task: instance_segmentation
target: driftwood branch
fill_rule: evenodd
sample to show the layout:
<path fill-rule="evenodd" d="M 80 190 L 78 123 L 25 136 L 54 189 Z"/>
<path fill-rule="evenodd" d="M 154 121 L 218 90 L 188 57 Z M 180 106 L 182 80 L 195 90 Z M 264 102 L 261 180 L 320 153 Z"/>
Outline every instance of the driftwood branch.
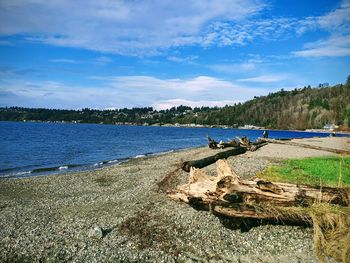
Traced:
<path fill-rule="evenodd" d="M 235 140 L 229 140 L 228 142 L 224 142 L 222 141 L 218 142 L 214 140 L 208 136 L 208 147 L 212 149 L 221 149 L 229 147 L 241 147 L 240 142 L 239 142 Z"/>
<path fill-rule="evenodd" d="M 343 206 L 349 206 L 349 194 L 343 189 L 324 187 L 320 188 L 308 186 L 265 181 L 260 179 L 250 180 L 245 180 L 238 177 L 228 164 L 226 160 L 217 160 L 217 176 L 209 176 L 202 170 L 194 168 L 190 168 L 189 183 L 178 187 L 175 191 L 169 192 L 169 195 L 172 199 L 185 202 L 198 209 L 203 209 L 212 211 L 216 215 L 232 218 L 257 219 L 279 220 L 290 221 L 297 221 L 301 222 L 311 220 L 307 215 L 296 216 L 286 212 L 286 208 L 297 207 L 306 207 L 318 202 L 321 202 Z"/>
<path fill-rule="evenodd" d="M 339 154 L 345 154 L 349 155 L 350 153 L 350 151 L 338 149 L 329 148 L 312 145 L 304 144 L 288 141 L 284 141 L 271 139 L 267 139 L 267 142 L 270 143 L 280 144 L 287 145 L 295 146 L 305 148 L 317 150 L 320 150 L 334 153 Z"/>
<path fill-rule="evenodd" d="M 231 156 L 237 155 L 245 153 L 247 149 L 243 147 L 238 147 L 226 151 L 220 152 L 214 155 L 204 158 L 196 160 L 188 161 L 187 161 L 182 164 L 182 169 L 187 172 L 190 172 L 190 168 L 192 167 L 197 168 L 202 168 L 214 163 L 218 160 L 221 159 L 227 158 Z"/>
<path fill-rule="evenodd" d="M 228 157 L 245 153 L 247 150 L 254 151 L 263 146 L 267 145 L 267 142 L 264 140 L 258 140 L 254 142 L 250 142 L 248 138 L 241 138 L 237 137 L 239 141 L 232 140 L 226 143 L 221 142 L 219 143 L 209 137 L 208 138 L 208 144 L 209 148 L 216 149 L 230 147 L 234 147 L 234 148 L 226 151 L 220 152 L 214 155 L 200 159 L 195 160 L 187 161 L 182 164 L 182 169 L 187 172 L 190 172 L 191 167 L 198 168 L 202 168 L 214 163 L 221 159 L 227 159 Z"/>

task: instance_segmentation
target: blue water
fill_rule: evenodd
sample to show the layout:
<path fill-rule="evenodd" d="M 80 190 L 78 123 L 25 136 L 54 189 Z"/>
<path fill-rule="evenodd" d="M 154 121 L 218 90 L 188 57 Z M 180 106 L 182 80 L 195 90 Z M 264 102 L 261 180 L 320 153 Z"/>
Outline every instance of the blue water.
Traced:
<path fill-rule="evenodd" d="M 23 177 L 54 173 L 58 173 L 98 168 L 105 165 L 120 163 L 132 158 L 197 146 L 207 145 L 207 135 L 216 140 L 226 140 L 245 135 L 252 140 L 262 136 L 262 131 L 256 130 L 247 130 L 212 128 L 188 128 L 166 127 L 126 126 L 86 124 L 43 123 L 17 122 L 0 122 L 0 178 Z M 305 138 L 317 136 L 329 136 L 329 133 L 318 133 L 287 131 L 269 131 L 269 138 Z"/>

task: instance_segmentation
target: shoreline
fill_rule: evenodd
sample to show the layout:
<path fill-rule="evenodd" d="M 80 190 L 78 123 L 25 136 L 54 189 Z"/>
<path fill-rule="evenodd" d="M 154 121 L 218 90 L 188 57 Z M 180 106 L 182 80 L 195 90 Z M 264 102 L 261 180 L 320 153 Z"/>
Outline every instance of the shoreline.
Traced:
<path fill-rule="evenodd" d="M 350 136 L 350 132 L 346 131 L 337 131 L 321 129 L 307 129 L 301 130 L 291 129 L 285 130 L 287 129 L 270 128 L 254 126 L 256 128 L 245 128 L 244 126 L 238 127 L 227 125 L 216 125 L 196 124 L 190 123 L 192 124 L 177 124 L 179 125 L 168 123 L 150 124 L 144 125 L 146 124 L 130 123 L 97 123 L 79 122 L 57 121 L 49 121 L 29 120 L 24 121 L 0 121 L 1 122 L 8 122 L 31 123 L 39 123 L 62 124 L 73 124 L 96 125 L 101 125 L 122 126 L 126 126 L 149 127 L 162 127 L 185 128 L 198 128 L 221 129 L 245 130 L 252 130 L 261 131 L 265 130 L 272 131 L 279 131 L 302 132 L 308 133 L 325 134 L 331 134 L 334 132 L 337 134 L 346 135 Z"/>
<path fill-rule="evenodd" d="M 10 179 L 0 180 L 0 261 L 5 262 L 28 261 L 32 262 L 47 261 L 108 262 L 192 262 L 196 261 L 203 262 L 213 261 L 218 262 L 320 262 L 313 252 L 312 229 L 285 225 L 262 225 L 251 229 L 247 232 L 226 228 L 219 218 L 205 211 L 198 211 L 185 204 L 171 201 L 165 192 L 187 182 L 188 174 L 179 169 L 179 165 L 186 160 L 203 158 L 221 150 L 212 150 L 207 147 L 199 147 L 153 156 L 132 159 L 120 165 L 113 165 L 93 171 L 66 173 L 55 176 L 39 176 L 16 180 Z M 313 156 L 335 156 L 327 152 L 282 145 L 270 144 L 255 151 L 231 157 L 227 160 L 238 175 L 244 178 L 250 178 L 272 164 L 278 163 L 287 158 L 303 158 Z M 349 138 L 333 137 L 319 138 L 299 139 L 298 142 L 328 146 L 349 148 Z M 91 236 L 91 232 L 96 226 L 102 229 L 102 237 Z M 204 168 L 208 174 L 216 174 L 215 164 Z"/>
<path fill-rule="evenodd" d="M 203 144 L 195 146 L 186 146 L 182 145 L 178 148 L 173 147 L 165 150 L 151 152 L 143 151 L 145 152 L 134 153 L 135 155 L 116 157 L 117 155 L 105 157 L 110 159 L 95 160 L 93 163 L 84 163 L 84 160 L 78 163 L 52 162 L 51 166 L 47 165 L 40 165 L 30 164 L 29 166 L 15 167 L 10 167 L 6 169 L 0 170 L 0 180 L 7 178 L 23 178 L 47 175 L 54 175 L 69 172 L 93 171 L 101 168 L 115 164 L 121 164 L 127 162 L 132 159 L 145 156 L 161 155 L 167 152 L 172 152 L 182 150 L 189 150 L 192 148 L 203 147 L 207 144 Z M 270 138 L 296 138 L 300 136 L 308 137 L 309 136 L 317 136 L 326 137 L 330 135 L 330 133 L 318 132 L 311 132 L 291 130 L 270 130 Z M 255 139 L 257 135 L 257 130 L 241 129 L 232 128 L 232 136 L 239 134 L 252 133 L 254 134 L 252 138 Z M 339 134 L 339 137 L 350 137 L 350 134 L 345 134 Z M 38 161 L 33 160 L 32 163 L 33 163 Z M 98 125 L 97 123 L 92 125 Z M 287 133 L 291 132 L 291 134 Z"/>
<path fill-rule="evenodd" d="M 18 179 L 22 179 L 31 178 L 39 176 L 53 176 L 62 174 L 66 174 L 86 172 L 93 172 L 97 170 L 112 166 L 118 166 L 128 162 L 134 159 L 149 158 L 155 157 L 178 152 L 200 148 L 204 148 L 207 146 L 204 145 L 200 146 L 195 146 L 187 148 L 181 148 L 158 152 L 142 154 L 124 158 L 101 161 L 93 164 L 76 165 L 66 164 L 59 166 L 50 167 L 44 168 L 39 168 L 27 171 L 19 171 L 13 174 L 8 174 L 0 175 L 0 181 L 4 179 L 12 179 L 10 180 Z M 11 169 L 6 170 L 14 170 L 15 168 Z"/>

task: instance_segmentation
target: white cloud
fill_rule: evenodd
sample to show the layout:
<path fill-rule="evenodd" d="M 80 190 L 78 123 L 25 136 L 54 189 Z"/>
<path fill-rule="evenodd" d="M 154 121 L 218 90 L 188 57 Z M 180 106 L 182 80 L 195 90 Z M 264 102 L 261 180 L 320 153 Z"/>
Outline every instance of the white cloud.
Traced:
<path fill-rule="evenodd" d="M 346 0 L 341 3 L 340 7 L 335 10 L 328 13 L 326 15 L 317 17 L 317 23 L 322 27 L 328 29 L 335 29 L 335 30 L 344 32 L 345 31 L 349 32 L 350 30 L 350 1 Z"/>
<path fill-rule="evenodd" d="M 54 0 L 50 1 L 38 0 L 5 0 L 0 2 L 0 14 L 1 20 L 0 35 L 5 36 L 19 34 L 23 34 L 27 40 L 37 42 L 60 46 L 81 48 L 125 55 L 135 55 L 139 56 L 156 55 L 169 48 L 194 45 L 204 47 L 219 46 L 245 45 L 259 39 L 276 41 L 302 35 L 311 30 L 321 30 L 331 33 L 330 38 L 350 35 L 350 4 L 348 0 L 344 0 L 338 8 L 322 16 L 313 16 L 302 18 L 295 18 L 273 17 L 266 19 L 262 19 L 255 16 L 265 8 L 262 0 L 213 0 L 209 1 L 191 0 L 155 0 L 133 1 L 122 0 L 118 1 L 107 0 L 97 1 L 90 0 L 84 1 Z M 315 50 L 307 49 L 293 52 L 298 56 L 339 56 L 347 56 L 349 46 L 331 46 L 319 47 Z M 169 56 L 168 60 L 176 62 L 190 63 L 197 58 L 191 57 Z"/>
<path fill-rule="evenodd" d="M 263 83 L 278 82 L 287 79 L 287 77 L 288 76 L 279 74 L 280 75 L 264 75 L 250 78 L 240 79 L 236 80 L 239 82 L 254 82 Z"/>
<path fill-rule="evenodd" d="M 196 59 L 198 59 L 198 56 L 196 56 L 192 55 L 192 56 L 183 57 L 175 56 L 171 56 L 167 57 L 168 60 L 174 62 L 180 63 L 184 63 L 193 64 Z"/>
<path fill-rule="evenodd" d="M 93 77 L 91 78 L 103 81 L 110 86 L 117 88 L 123 87 L 124 89 L 135 90 L 142 92 L 149 90 L 156 91 L 167 93 L 171 92 L 189 94 L 194 93 L 198 93 L 210 91 L 212 92 L 215 90 L 225 90 L 228 92 L 233 89 L 241 88 L 240 86 L 236 85 L 231 82 L 207 76 L 199 76 L 189 79 L 162 79 L 151 76 L 119 76 L 115 77 Z"/>
<path fill-rule="evenodd" d="M 213 0 L 209 1 L 189 0 L 180 0 L 176 1 L 168 0 L 120 1 L 105 0 L 101 1 L 82 1 L 56 0 L 50 1 L 32 0 L 12 1 L 0 1 L 0 12 L 1 22 L 0 35 L 24 34 L 29 36 L 27 40 L 36 41 L 61 46 L 76 47 L 129 55 L 155 54 L 163 49 L 186 45 L 200 45 L 203 40 L 203 31 L 214 21 L 237 21 L 245 19 L 256 13 L 264 7 L 259 0 L 248 0 L 244 1 L 234 0 Z"/>
<path fill-rule="evenodd" d="M 99 108 L 113 108 L 134 107 L 154 105 L 161 107 L 187 102 L 191 105 L 202 106 L 223 105 L 246 100 L 258 95 L 266 94 L 266 90 L 254 88 L 247 88 L 228 81 L 206 76 L 200 76 L 189 79 L 161 79 L 150 76 L 114 76 L 110 77 L 93 77 L 102 83 L 94 86 L 86 87 L 74 86 L 52 81 L 32 82 L 11 79 L 0 84 L 0 105 L 5 106 L 47 107 L 54 108 L 82 108 L 86 107 Z"/>
<path fill-rule="evenodd" d="M 242 63 L 228 63 L 216 64 L 208 65 L 208 69 L 209 68 L 217 72 L 232 74 L 237 73 L 242 73 L 251 71 L 256 70 L 258 66 L 262 63 L 262 60 L 258 59 L 249 59 L 249 60 L 241 62 Z"/>
<path fill-rule="evenodd" d="M 76 60 L 70 59 L 61 58 L 59 59 L 51 59 L 50 62 L 57 63 L 61 63 L 74 64 L 78 64 L 82 63 Z"/>
<path fill-rule="evenodd" d="M 345 47 L 337 45 L 335 46 L 323 46 L 315 48 L 298 51 L 293 52 L 293 54 L 299 57 L 339 57 L 350 56 L 350 47 L 347 46 Z"/>
<path fill-rule="evenodd" d="M 340 7 L 322 16 L 314 17 L 310 17 L 304 21 L 305 26 L 300 29 L 302 31 L 318 28 L 318 29 L 322 29 L 330 33 L 330 36 L 328 38 L 319 40 L 314 42 L 306 43 L 303 50 L 296 51 L 292 52 L 295 56 L 302 57 L 339 57 L 350 56 L 350 0 L 345 0 L 341 3 Z"/>
<path fill-rule="evenodd" d="M 298 51 L 294 51 L 293 54 L 300 57 L 331 57 L 350 56 L 350 35 L 340 36 L 334 35 L 327 39 L 323 39 L 315 42 L 307 43 L 304 46 L 304 50 Z"/>

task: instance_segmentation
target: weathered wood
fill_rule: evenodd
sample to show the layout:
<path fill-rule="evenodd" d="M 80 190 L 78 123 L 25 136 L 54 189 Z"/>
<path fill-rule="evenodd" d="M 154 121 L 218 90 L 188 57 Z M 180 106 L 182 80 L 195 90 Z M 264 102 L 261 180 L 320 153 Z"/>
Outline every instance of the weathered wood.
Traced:
<path fill-rule="evenodd" d="M 345 154 L 349 155 L 350 153 L 350 151 L 338 149 L 329 148 L 318 146 L 306 144 L 303 144 L 290 141 L 285 141 L 270 139 L 265 140 L 269 143 L 271 143 L 287 145 L 295 146 L 305 148 L 311 149 L 325 151 L 340 154 Z"/>
<path fill-rule="evenodd" d="M 221 149 L 229 147 L 241 147 L 240 142 L 233 140 L 229 140 L 228 142 L 224 142 L 222 141 L 218 142 L 214 140 L 208 136 L 208 147 L 212 149 Z"/>
<path fill-rule="evenodd" d="M 185 202 L 199 209 L 204 209 L 212 211 L 215 214 L 227 217 L 240 218 L 263 219 L 274 219 L 292 221 L 306 221 L 310 219 L 306 216 L 302 215 L 296 216 L 281 212 L 276 212 L 273 207 L 279 207 L 279 211 L 283 211 L 286 207 L 310 206 L 315 203 L 322 202 L 344 206 L 349 206 L 349 194 L 345 189 L 341 189 L 329 187 L 318 188 L 309 186 L 275 182 L 270 182 L 258 179 L 252 180 L 246 180 L 239 178 L 228 164 L 226 160 L 217 160 L 217 176 L 210 176 L 200 169 L 191 168 L 189 180 L 188 184 L 180 186 L 174 191 L 168 193 L 172 199 Z"/>
<path fill-rule="evenodd" d="M 202 168 L 214 163 L 218 160 L 221 159 L 227 158 L 231 156 L 237 155 L 245 153 L 247 149 L 243 147 L 237 147 L 226 151 L 220 152 L 214 155 L 204 158 L 196 160 L 188 161 L 187 161 L 182 164 L 182 169 L 187 172 L 189 172 L 191 167 L 200 168 Z"/>
<path fill-rule="evenodd" d="M 217 149 L 218 147 L 218 142 L 217 142 L 208 136 L 207 138 L 208 140 L 208 147 L 212 149 Z"/>

